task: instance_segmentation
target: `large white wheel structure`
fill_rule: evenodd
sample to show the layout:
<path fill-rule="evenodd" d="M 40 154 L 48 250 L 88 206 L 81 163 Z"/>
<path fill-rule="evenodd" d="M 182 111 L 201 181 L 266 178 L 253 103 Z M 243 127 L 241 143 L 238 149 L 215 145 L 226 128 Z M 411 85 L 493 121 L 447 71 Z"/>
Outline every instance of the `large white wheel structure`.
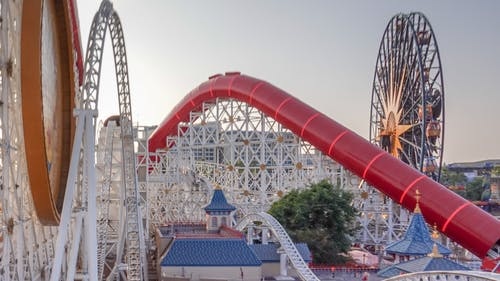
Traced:
<path fill-rule="evenodd" d="M 1 11 L 0 32 L 0 100 L 0 151 L 1 155 L 0 170 L 0 258 L 0 280 L 38 280 L 47 278 L 53 255 L 54 241 L 57 234 L 56 228 L 42 225 L 39 220 L 33 203 L 28 174 L 25 147 L 25 143 L 31 140 L 24 140 L 22 109 L 21 78 L 20 68 L 21 46 L 21 37 L 22 1 L 1 1 L 0 6 Z"/>
<path fill-rule="evenodd" d="M 74 54 L 64 44 L 76 44 L 72 30 L 75 26 L 72 1 L 53 2 L 41 0 L 23 5 L 22 1 L 1 1 L 0 72 L 1 76 L 0 129 L 1 147 L 0 186 L 1 242 L 0 280 L 35 280 L 84 279 L 95 280 L 105 277 L 112 278 L 120 271 L 129 280 L 145 280 L 147 276 L 142 267 L 144 259 L 144 237 L 141 223 L 135 173 L 135 161 L 127 63 L 123 34 L 119 18 L 109 1 L 103 1 L 99 11 L 95 16 L 90 36 L 85 68 L 85 79 L 81 96 L 76 89 L 78 73 L 73 60 Z M 120 184 L 121 190 L 113 190 L 123 197 L 122 216 L 115 219 L 119 222 L 118 231 L 111 233 L 103 227 L 108 219 L 104 211 L 110 207 L 105 181 L 97 188 L 94 153 L 99 81 L 104 40 L 108 28 L 110 32 L 115 60 L 120 115 L 118 119 L 121 155 L 119 171 L 123 176 Z M 70 151 L 71 158 L 59 162 L 58 158 L 51 158 L 55 149 L 65 151 L 71 141 L 70 132 L 74 137 Z M 73 118 L 63 115 L 57 115 L 60 110 L 72 116 L 73 100 L 56 94 L 70 92 L 76 97 L 76 125 L 71 125 Z M 64 136 L 63 143 L 49 141 L 51 134 Z M 20 28 L 23 17 L 41 19 L 23 25 L 22 33 Z M 39 173 L 33 185 L 33 171 L 44 170 L 47 174 Z M 106 268 L 101 260 L 109 261 L 109 256 L 113 256 L 113 263 Z M 42 150 L 33 150 L 34 143 L 46 145 Z M 59 120 L 66 121 L 64 134 L 58 124 Z M 31 138 L 39 136 L 43 141 L 25 140 L 26 134 Z M 44 99 L 43 105 L 38 103 L 40 93 Z M 50 73 L 58 73 L 63 77 L 51 77 Z M 32 154 L 42 152 L 40 160 Z M 45 52 L 53 52 L 55 56 L 46 56 Z M 100 200 L 106 204 L 96 204 L 96 198 Z M 21 54 L 25 56 L 21 67 Z M 57 107 L 51 107 L 54 100 Z M 31 199 L 36 195 L 36 203 Z M 58 71 L 45 71 L 54 68 Z M 54 93 L 53 100 L 48 96 Z M 41 124 L 38 128 L 32 125 Z"/>

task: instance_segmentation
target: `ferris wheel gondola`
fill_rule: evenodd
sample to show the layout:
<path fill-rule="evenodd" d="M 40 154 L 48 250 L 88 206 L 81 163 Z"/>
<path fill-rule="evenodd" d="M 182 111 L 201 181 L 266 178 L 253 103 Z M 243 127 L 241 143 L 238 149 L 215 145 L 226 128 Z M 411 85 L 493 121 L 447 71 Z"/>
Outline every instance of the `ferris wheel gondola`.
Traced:
<path fill-rule="evenodd" d="M 370 141 L 384 149 L 390 154 L 438 181 L 440 177 L 443 152 L 444 126 L 444 92 L 442 70 L 438 47 L 431 25 L 422 13 L 415 12 L 408 14 L 399 14 L 393 17 L 387 26 L 381 41 L 375 69 L 372 91 L 370 130 Z"/>

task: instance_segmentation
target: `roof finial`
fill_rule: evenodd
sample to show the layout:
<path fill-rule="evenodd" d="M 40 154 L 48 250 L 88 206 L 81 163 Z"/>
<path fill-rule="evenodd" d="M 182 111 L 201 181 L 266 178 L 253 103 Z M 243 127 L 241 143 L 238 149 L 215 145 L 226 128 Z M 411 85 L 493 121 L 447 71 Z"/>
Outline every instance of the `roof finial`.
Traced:
<path fill-rule="evenodd" d="M 414 211 L 414 213 L 421 213 L 420 206 L 419 208 L 419 203 L 421 196 L 421 194 L 419 190 L 417 188 L 416 193 L 416 205 Z"/>
<path fill-rule="evenodd" d="M 436 258 L 442 258 L 443 256 L 444 255 L 440 254 L 438 248 L 437 243 L 434 243 L 433 245 L 432 252 L 428 254 L 429 257 Z"/>
<path fill-rule="evenodd" d="M 433 230 L 431 236 L 434 239 L 432 240 L 437 240 L 440 236 L 439 232 L 438 232 L 436 223 L 434 223 L 433 228 Z"/>

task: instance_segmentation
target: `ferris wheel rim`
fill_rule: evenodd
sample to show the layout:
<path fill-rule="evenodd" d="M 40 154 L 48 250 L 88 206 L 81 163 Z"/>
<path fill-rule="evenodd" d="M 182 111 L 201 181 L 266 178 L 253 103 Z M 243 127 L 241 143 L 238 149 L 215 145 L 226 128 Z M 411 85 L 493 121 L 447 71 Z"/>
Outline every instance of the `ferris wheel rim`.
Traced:
<path fill-rule="evenodd" d="M 441 57 L 439 49 L 439 46 L 437 42 L 436 35 L 432 26 L 432 25 L 425 15 L 421 12 L 413 12 L 409 15 L 418 15 L 426 21 L 430 31 L 431 36 L 435 46 L 437 58 L 440 66 L 440 82 L 441 86 L 440 88 L 441 92 L 440 99 L 442 104 L 441 108 L 441 112 L 442 112 L 440 117 L 441 121 L 441 133 L 440 135 L 441 143 L 444 144 L 445 136 L 445 126 L 446 122 L 445 105 L 445 90 L 443 78 L 443 70 L 441 62 Z M 441 154 L 440 152 L 439 174 L 438 179 L 440 179 L 441 168 L 443 163 L 444 147 L 446 147 L 442 144 L 440 148 Z"/>
<path fill-rule="evenodd" d="M 28 177 L 26 147 L 31 140 L 24 136 L 22 112 L 21 73 L 21 42 L 23 3 L 6 1 L 1 6 L 2 28 L 0 34 L 0 55 L 4 63 L 0 71 L 2 82 L 0 88 L 4 110 L 2 111 L 0 125 L 2 145 L 0 150 L 2 155 L 1 168 L 3 192 L 1 197 L 0 210 L 4 230 L 0 235 L 2 242 L 0 279 L 37 280 L 48 273 L 47 265 L 50 261 L 52 254 L 53 240 L 56 228 L 42 225 L 37 215 L 34 202 L 37 194 L 32 191 Z"/>
<path fill-rule="evenodd" d="M 67 1 L 46 4 L 44 0 L 39 0 L 34 2 L 23 3 L 22 8 L 23 18 L 21 28 L 21 46 L 20 50 L 21 64 L 22 113 L 24 122 L 23 128 L 25 139 L 35 139 L 40 140 L 25 145 L 27 161 L 27 168 L 31 184 L 32 193 L 37 194 L 37 198 L 34 202 L 39 220 L 46 225 L 58 225 L 65 191 L 75 125 L 72 118 L 73 100 L 77 90 L 76 85 L 76 75 L 74 70 L 75 60 L 71 52 L 74 48 L 75 43 L 71 35 L 73 31 L 73 20 L 70 14 L 69 5 Z M 62 16 L 56 11 L 63 11 Z M 51 23 L 43 25 L 43 21 Z"/>

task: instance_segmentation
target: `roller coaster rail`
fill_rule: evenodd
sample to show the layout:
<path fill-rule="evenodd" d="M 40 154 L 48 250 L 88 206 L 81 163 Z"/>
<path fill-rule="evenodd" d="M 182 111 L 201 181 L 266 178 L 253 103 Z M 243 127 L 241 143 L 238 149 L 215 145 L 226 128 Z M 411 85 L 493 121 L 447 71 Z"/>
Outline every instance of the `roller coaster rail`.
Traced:
<path fill-rule="evenodd" d="M 261 221 L 270 227 L 273 234 L 277 237 L 279 241 L 281 246 L 287 255 L 290 261 L 303 281 L 318 281 L 320 280 L 311 270 L 305 262 L 289 236 L 286 231 L 281 225 L 273 216 L 265 212 L 261 212 L 257 214 L 250 214 L 246 216 L 240 221 L 236 227 L 237 230 L 241 231 L 248 225 L 256 221 Z"/>

